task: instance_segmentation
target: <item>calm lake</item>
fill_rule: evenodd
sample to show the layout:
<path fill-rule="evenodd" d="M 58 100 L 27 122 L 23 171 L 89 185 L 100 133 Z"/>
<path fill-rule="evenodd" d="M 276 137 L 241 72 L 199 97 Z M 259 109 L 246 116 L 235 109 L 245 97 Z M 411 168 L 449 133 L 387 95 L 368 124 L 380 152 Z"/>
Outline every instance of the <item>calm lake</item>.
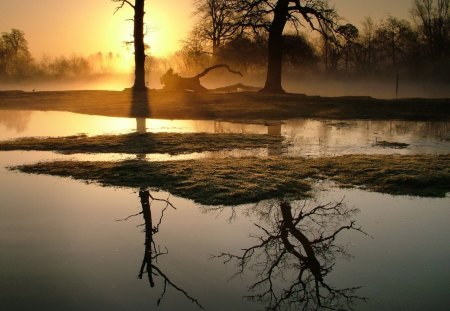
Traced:
<path fill-rule="evenodd" d="M 207 310 L 263 310 L 270 305 L 270 295 L 251 301 L 246 296 L 263 294 L 268 287 L 248 288 L 258 280 L 258 273 L 271 266 L 280 244 L 270 244 L 240 275 L 233 277 L 239 269 L 234 260 L 228 261 L 221 254 L 242 255 L 243 251 L 270 239 L 266 235 L 285 221 L 278 211 L 278 202 L 262 202 L 257 204 L 223 208 L 206 206 L 156 190 L 149 193 L 156 198 L 170 201 L 174 208 L 161 201 L 152 201 L 151 216 L 140 214 L 143 189 L 116 189 L 50 176 L 25 174 L 6 170 L 10 166 L 59 159 L 104 160 L 120 160 L 137 157 L 119 154 L 89 155 L 64 155 L 47 152 L 0 151 L 0 310 L 200 310 L 194 299 Z M 308 210 L 332 202 L 341 202 L 349 209 L 359 209 L 352 217 L 366 234 L 353 230 L 340 233 L 335 242 L 342 247 L 322 250 L 330 262 L 324 282 L 332 289 L 358 288 L 352 294 L 366 300 L 355 299 L 354 310 L 446 310 L 450 304 L 450 197 L 436 199 L 386 195 L 355 189 L 339 189 L 330 184 L 317 184 L 314 201 L 290 202 L 291 206 Z M 172 132 L 249 133 L 280 135 L 286 138 L 279 145 L 257 150 L 232 150 L 174 156 L 159 154 L 146 155 L 147 161 L 257 155 L 263 157 L 272 155 L 301 156 L 330 156 L 348 154 L 446 154 L 450 152 L 450 123 L 442 122 L 382 121 L 291 120 L 275 123 L 246 124 L 212 121 L 143 120 L 80 115 L 61 112 L 0 111 L 0 140 L 32 136 L 63 136 L 84 133 L 88 135 L 129 133 L 134 131 Z M 304 264 L 291 256 L 276 272 L 272 286 L 275 293 L 287 292 Z M 155 258 L 153 264 L 158 275 L 151 280 L 145 274 L 139 279 L 146 249 L 146 238 L 153 240 Z M 339 217 L 322 218 L 321 226 L 332 225 Z M 403 143 L 402 147 L 379 144 L 383 142 Z M 153 223 L 154 231 L 144 230 L 149 221 Z M 295 304 L 287 305 L 282 309 L 299 309 Z M 315 225 L 307 222 L 303 228 L 307 231 Z"/>

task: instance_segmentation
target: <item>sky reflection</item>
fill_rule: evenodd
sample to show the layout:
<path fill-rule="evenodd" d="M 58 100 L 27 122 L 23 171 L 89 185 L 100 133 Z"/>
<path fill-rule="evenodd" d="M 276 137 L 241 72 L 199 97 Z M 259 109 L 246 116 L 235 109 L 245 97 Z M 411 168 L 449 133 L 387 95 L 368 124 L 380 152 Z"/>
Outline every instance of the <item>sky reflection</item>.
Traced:
<path fill-rule="evenodd" d="M 413 154 L 423 153 L 444 154 L 450 152 L 450 123 L 446 122 L 384 121 L 351 120 L 343 122 L 327 120 L 297 119 L 278 122 L 251 124 L 216 121 L 188 120 L 170 120 L 118 118 L 85 115 L 63 112 L 42 112 L 0 111 L 0 140 L 34 136 L 66 136 L 84 133 L 91 136 L 105 134 L 121 134 L 135 132 L 162 132 L 193 133 L 197 132 L 210 133 L 232 133 L 282 135 L 285 139 L 284 144 L 255 152 L 240 150 L 228 150 L 221 152 L 206 153 L 175 156 L 161 155 L 148 155 L 146 159 L 155 160 L 196 159 L 207 157 L 241 157 L 249 154 L 266 157 L 272 155 L 303 156 L 331 156 L 349 154 Z M 376 143 L 384 141 L 390 143 L 400 143 L 407 144 L 407 148 L 390 148 Z M 126 155 L 115 154 L 107 156 L 95 156 L 94 159 L 129 159 Z M 76 156 L 78 160 L 84 156 Z"/>

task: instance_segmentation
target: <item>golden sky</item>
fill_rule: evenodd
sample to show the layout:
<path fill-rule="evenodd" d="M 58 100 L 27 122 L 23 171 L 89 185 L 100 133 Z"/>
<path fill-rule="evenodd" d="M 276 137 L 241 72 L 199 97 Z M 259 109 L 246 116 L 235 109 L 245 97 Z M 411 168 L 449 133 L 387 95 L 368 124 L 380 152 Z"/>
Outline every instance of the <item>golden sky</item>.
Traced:
<path fill-rule="evenodd" d="M 132 22 L 125 20 L 132 17 L 133 13 L 130 8 L 125 8 L 113 15 L 116 4 L 108 0 L 0 0 L 0 32 L 8 31 L 13 27 L 24 31 L 33 55 L 39 58 L 44 55 L 52 56 L 63 55 L 87 55 L 100 51 L 104 52 L 127 53 L 122 42 L 131 39 L 132 33 Z M 192 20 L 192 0 L 146 0 L 146 22 L 148 29 L 147 41 L 150 45 L 152 54 L 158 56 L 163 56 L 175 51 L 180 47 L 180 40 L 184 39 L 189 31 Z M 371 16 L 377 20 L 390 14 L 397 17 L 408 18 L 413 0 L 332 0 L 339 13 L 350 22 L 357 24 L 366 16 Z"/>

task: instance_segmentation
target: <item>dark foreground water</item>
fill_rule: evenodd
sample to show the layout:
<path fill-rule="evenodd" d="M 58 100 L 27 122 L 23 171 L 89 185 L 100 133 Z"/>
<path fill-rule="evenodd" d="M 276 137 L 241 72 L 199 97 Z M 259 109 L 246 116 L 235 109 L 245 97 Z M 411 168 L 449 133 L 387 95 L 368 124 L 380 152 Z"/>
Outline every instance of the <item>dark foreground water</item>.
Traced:
<path fill-rule="evenodd" d="M 251 302 L 243 296 L 261 294 L 264 288 L 249 292 L 248 287 L 253 284 L 264 263 L 274 264 L 270 260 L 282 243 L 268 248 L 240 276 L 230 278 L 239 270 L 233 262 L 224 264 L 224 258 L 214 258 L 222 253 L 242 254 L 242 250 L 259 244 L 267 238 L 266 230 L 277 228 L 283 219 L 277 211 L 279 202 L 262 202 L 257 205 L 217 208 L 202 206 L 185 199 L 171 196 L 164 192 L 151 192 L 156 198 L 168 199 L 176 209 L 168 207 L 161 219 L 161 212 L 167 205 L 163 202 L 153 202 L 151 207 L 153 227 L 158 227 L 151 236 L 156 247 L 155 253 L 162 253 L 152 264 L 160 271 L 153 277 L 154 288 L 146 275 L 138 279 L 145 252 L 145 225 L 150 219 L 139 214 L 142 210 L 139 189 L 112 189 L 56 177 L 29 175 L 7 171 L 7 166 L 66 157 L 46 152 L 0 152 L 0 310 L 156 310 L 158 301 L 160 310 L 200 310 L 189 297 L 197 300 L 207 310 L 262 310 L 270 304 L 268 300 Z M 317 189 L 315 201 L 290 203 L 293 208 L 306 204 L 305 210 L 325 203 L 343 201 L 349 209 L 357 208 L 361 211 L 352 217 L 369 236 L 356 231 L 343 231 L 335 241 L 348 253 L 345 257 L 336 249 L 324 249 L 324 255 L 334 263 L 323 281 L 334 289 L 361 287 L 353 295 L 368 298 L 365 302 L 356 300 L 355 310 L 446 310 L 450 304 L 450 198 L 432 199 L 385 195 L 357 190 L 341 190 L 322 183 Z M 193 121 L 165 121 L 147 120 L 147 131 L 206 131 L 281 132 L 291 144 L 280 147 L 283 153 L 306 155 L 326 155 L 352 153 L 449 153 L 448 124 L 353 121 L 342 123 L 310 120 L 284 121 L 279 131 L 276 125 L 249 125 Z M 0 112 L 0 139 L 24 136 L 70 135 L 83 132 L 90 134 L 110 132 L 120 133 L 136 129 L 136 120 L 93 117 L 61 113 L 22 112 L 5 116 L 5 112 Z M 283 273 L 283 278 L 274 278 L 274 292 L 287 290 L 304 263 L 290 256 L 291 265 L 279 265 L 278 274 Z M 411 144 L 407 149 L 382 148 L 373 145 L 374 138 Z M 309 223 L 302 227 L 303 233 L 310 236 L 314 224 Z M 334 218 L 325 218 L 323 224 L 332 226 Z M 258 150 L 263 157 L 272 150 Z M 196 156 L 228 156 L 223 153 Z M 274 212 L 262 215 L 272 205 Z M 164 296 L 164 278 L 169 279 Z M 115 159 L 121 155 L 104 155 Z M 294 302 L 290 309 L 298 309 Z"/>

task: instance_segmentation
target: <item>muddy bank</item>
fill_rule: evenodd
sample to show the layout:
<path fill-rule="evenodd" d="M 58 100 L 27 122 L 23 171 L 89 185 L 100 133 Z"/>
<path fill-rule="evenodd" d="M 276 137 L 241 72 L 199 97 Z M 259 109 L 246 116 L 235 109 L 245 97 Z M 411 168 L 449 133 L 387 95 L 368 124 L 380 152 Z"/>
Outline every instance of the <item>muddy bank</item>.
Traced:
<path fill-rule="evenodd" d="M 123 91 L 72 91 L 32 92 L 12 91 L 0 92 L 0 109 L 7 110 L 19 110 L 66 111 L 86 114 L 123 117 L 142 117 L 166 119 L 241 120 L 284 120 L 294 118 L 355 119 L 387 120 L 391 119 L 406 120 L 450 120 L 450 99 L 414 99 L 382 100 L 369 97 L 330 97 L 308 96 L 300 94 L 269 95 L 250 92 L 216 93 L 169 92 L 158 90 L 152 90 L 146 93 L 136 93 L 129 90 Z"/>
<path fill-rule="evenodd" d="M 310 196 L 314 183 L 318 180 L 330 180 L 342 187 L 359 187 L 372 191 L 397 195 L 407 195 L 433 197 L 445 197 L 450 190 L 450 155 L 435 156 L 431 155 L 402 156 L 398 155 L 380 156 L 354 155 L 348 156 L 321 158 L 285 158 L 279 157 L 265 158 L 213 159 L 182 161 L 152 162 L 137 160 L 118 162 L 99 162 L 67 161 L 45 162 L 14 167 L 10 169 L 33 174 L 42 174 L 69 177 L 87 182 L 94 182 L 106 186 L 139 188 L 146 187 L 168 191 L 175 195 L 194 200 L 198 203 L 210 205 L 234 205 L 246 203 L 255 203 L 265 199 L 283 198 L 298 199 Z"/>

